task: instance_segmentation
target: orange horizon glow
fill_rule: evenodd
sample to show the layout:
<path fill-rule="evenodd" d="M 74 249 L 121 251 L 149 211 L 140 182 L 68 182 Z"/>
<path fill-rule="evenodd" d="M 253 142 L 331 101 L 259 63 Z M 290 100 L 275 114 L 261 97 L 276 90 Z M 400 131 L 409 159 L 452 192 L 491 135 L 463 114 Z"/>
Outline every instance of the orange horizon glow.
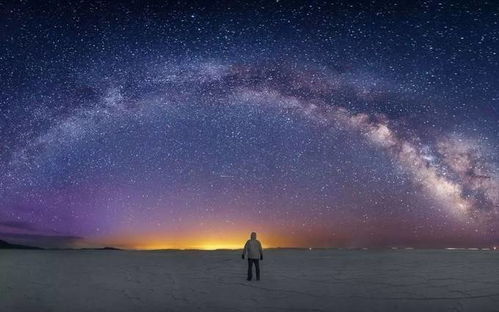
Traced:
<path fill-rule="evenodd" d="M 185 233 L 183 236 L 181 233 L 165 238 L 166 235 L 155 234 L 141 235 L 128 235 L 88 239 L 76 243 L 76 247 L 85 247 L 106 246 L 132 250 L 151 250 L 172 249 L 183 250 L 194 249 L 198 250 L 237 249 L 242 249 L 245 243 L 249 239 L 250 233 L 246 231 L 228 232 L 222 233 Z M 289 238 L 279 236 L 270 234 L 257 232 L 259 236 L 256 238 L 261 241 L 264 248 L 275 248 L 295 247 L 302 245 L 291 242 Z"/>
<path fill-rule="evenodd" d="M 242 249 L 245 243 L 250 237 L 251 232 L 257 232 L 257 239 L 261 241 L 263 248 L 279 248 L 302 247 L 307 248 L 318 240 L 313 238 L 323 236 L 324 228 L 317 227 L 311 231 L 293 231 L 287 226 L 277 226 L 269 223 L 265 220 L 248 220 L 230 223 L 218 220 L 204 220 L 202 224 L 189 220 L 184 220 L 182 226 L 137 232 L 137 227 L 132 227 L 116 230 L 114 234 L 91 237 L 87 236 L 83 239 L 75 243 L 76 247 L 103 247 L 107 246 L 131 250 L 190 249 L 205 250 L 228 249 Z"/>

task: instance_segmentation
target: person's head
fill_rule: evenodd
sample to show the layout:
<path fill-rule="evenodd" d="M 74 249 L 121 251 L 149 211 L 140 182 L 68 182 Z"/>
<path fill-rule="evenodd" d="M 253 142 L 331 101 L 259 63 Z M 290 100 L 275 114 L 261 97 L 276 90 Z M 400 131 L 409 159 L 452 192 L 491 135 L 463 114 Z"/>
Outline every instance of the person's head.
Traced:
<path fill-rule="evenodd" d="M 256 232 L 252 232 L 251 235 L 251 239 L 256 239 L 257 235 Z"/>

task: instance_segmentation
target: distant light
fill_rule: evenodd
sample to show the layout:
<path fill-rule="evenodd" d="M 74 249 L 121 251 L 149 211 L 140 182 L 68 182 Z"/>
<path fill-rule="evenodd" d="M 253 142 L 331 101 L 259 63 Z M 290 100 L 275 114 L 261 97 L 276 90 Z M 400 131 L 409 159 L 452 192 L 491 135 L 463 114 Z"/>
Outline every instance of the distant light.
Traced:
<path fill-rule="evenodd" d="M 309 247 L 309 250 L 312 250 L 312 247 Z"/>
<path fill-rule="evenodd" d="M 493 250 L 496 250 L 498 248 L 495 246 L 494 245 Z"/>

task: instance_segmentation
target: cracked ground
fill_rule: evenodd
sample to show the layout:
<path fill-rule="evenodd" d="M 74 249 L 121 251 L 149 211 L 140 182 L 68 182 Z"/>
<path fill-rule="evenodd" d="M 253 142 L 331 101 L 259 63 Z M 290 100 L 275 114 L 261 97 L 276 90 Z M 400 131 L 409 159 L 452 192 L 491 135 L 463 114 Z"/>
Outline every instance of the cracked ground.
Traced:
<path fill-rule="evenodd" d="M 5 250 L 0 253 L 0 293 L 1 311 L 38 311 L 256 311 L 367 311 L 499 311 L 499 253 L 493 251 L 445 250 L 392 250 L 388 251 L 354 250 L 268 250 L 262 263 L 262 281 L 245 281 L 246 261 L 240 260 L 240 251 L 43 251 Z"/>

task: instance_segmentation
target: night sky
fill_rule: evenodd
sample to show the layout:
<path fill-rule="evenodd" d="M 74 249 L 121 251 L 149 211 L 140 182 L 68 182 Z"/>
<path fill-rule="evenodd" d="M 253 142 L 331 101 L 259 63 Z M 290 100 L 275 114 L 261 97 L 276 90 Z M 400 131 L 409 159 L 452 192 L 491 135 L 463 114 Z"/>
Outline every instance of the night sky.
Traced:
<path fill-rule="evenodd" d="M 492 2 L 462 2 L 430 1 L 415 3 L 312 1 L 184 1 L 140 1 L 112 4 L 101 1 L 0 1 L 0 240 L 50 247 L 114 246 L 128 248 L 241 248 L 251 231 L 256 231 L 265 247 L 491 247 L 499 243 L 499 8 Z"/>

